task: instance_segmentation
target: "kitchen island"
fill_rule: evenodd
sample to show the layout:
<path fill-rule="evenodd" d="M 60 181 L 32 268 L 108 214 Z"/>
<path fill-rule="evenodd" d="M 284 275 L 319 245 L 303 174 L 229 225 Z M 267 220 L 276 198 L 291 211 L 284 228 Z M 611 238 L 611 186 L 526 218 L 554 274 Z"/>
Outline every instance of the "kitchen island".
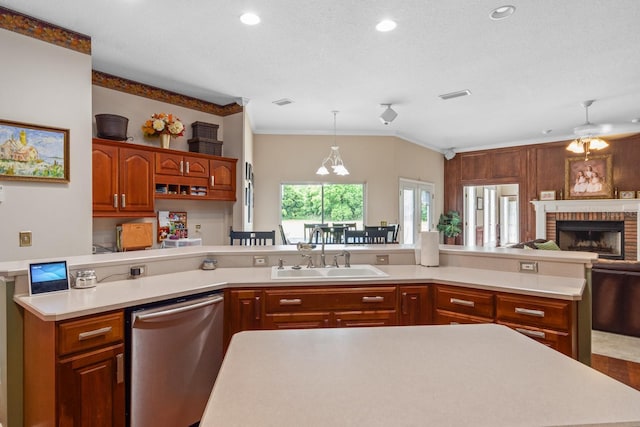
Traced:
<path fill-rule="evenodd" d="M 483 426 L 604 425 L 640 426 L 640 393 L 572 359 L 538 344 L 506 327 L 493 324 L 482 325 L 426 326 L 245 332 L 234 335 L 201 423 L 201 427 L 268 426 L 455 426 Z"/>

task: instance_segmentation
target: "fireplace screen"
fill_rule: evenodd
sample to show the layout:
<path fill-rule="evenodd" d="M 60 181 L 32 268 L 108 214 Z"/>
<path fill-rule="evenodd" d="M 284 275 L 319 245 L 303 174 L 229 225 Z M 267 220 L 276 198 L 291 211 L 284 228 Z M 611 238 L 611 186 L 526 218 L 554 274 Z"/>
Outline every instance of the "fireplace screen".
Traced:
<path fill-rule="evenodd" d="M 561 250 L 592 252 L 598 253 L 600 258 L 615 259 L 624 259 L 624 221 L 556 221 L 556 240 Z"/>

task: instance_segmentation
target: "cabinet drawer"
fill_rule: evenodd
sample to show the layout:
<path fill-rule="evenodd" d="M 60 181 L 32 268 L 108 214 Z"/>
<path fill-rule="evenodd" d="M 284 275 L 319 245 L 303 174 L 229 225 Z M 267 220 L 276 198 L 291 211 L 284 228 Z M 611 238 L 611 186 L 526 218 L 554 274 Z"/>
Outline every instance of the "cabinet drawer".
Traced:
<path fill-rule="evenodd" d="M 488 323 L 493 323 L 493 319 L 475 316 L 456 313 L 446 311 L 437 309 L 435 313 L 435 324 L 444 325 L 467 324 Z"/>
<path fill-rule="evenodd" d="M 545 298 L 520 296 L 497 294 L 497 320 L 501 321 L 565 330 L 569 330 L 571 324 L 572 312 L 572 302 Z"/>
<path fill-rule="evenodd" d="M 393 326 L 397 325 L 397 312 L 394 310 L 386 310 L 382 311 L 360 311 L 338 312 L 335 313 L 335 325 L 338 327 L 362 327 L 385 326 Z"/>
<path fill-rule="evenodd" d="M 321 312 L 319 313 L 286 313 L 266 314 L 264 322 L 265 329 L 298 329 L 321 328 L 330 326 L 330 312 Z"/>
<path fill-rule="evenodd" d="M 452 287 L 437 285 L 435 289 L 435 305 L 437 309 L 443 310 L 475 316 L 494 319 L 494 295 L 490 292 L 477 290 L 459 289 Z"/>
<path fill-rule="evenodd" d="M 345 288 L 324 288 L 273 290 L 265 290 L 265 309 L 267 313 L 290 312 L 303 312 L 324 310 L 328 311 L 341 310 L 383 310 L 387 309 L 396 310 L 396 286 L 390 287 Z"/>
<path fill-rule="evenodd" d="M 573 341 L 570 333 L 540 328 L 526 325 L 521 325 L 505 322 L 496 322 L 509 327 L 551 348 L 571 357 L 575 357 L 573 353 Z"/>
<path fill-rule="evenodd" d="M 58 326 L 58 351 L 59 355 L 63 355 L 85 350 L 124 340 L 124 320 L 123 311 L 119 312 L 94 316 L 84 319 L 61 322 Z"/>

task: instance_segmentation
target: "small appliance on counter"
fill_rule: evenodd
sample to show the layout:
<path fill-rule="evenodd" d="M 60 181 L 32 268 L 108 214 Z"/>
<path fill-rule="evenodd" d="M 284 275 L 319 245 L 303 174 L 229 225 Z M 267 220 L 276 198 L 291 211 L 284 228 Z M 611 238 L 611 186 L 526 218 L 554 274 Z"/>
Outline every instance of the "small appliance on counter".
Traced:
<path fill-rule="evenodd" d="M 202 246 L 202 238 L 187 238 L 175 239 L 167 238 L 162 241 L 161 248 L 173 248 L 189 246 Z"/>
<path fill-rule="evenodd" d="M 215 270 L 217 262 L 215 259 L 212 259 L 208 258 L 204 260 L 201 266 L 202 270 Z"/>
<path fill-rule="evenodd" d="M 97 286 L 97 277 L 94 270 L 81 270 L 76 273 L 75 280 L 73 286 L 75 288 L 89 288 Z"/>

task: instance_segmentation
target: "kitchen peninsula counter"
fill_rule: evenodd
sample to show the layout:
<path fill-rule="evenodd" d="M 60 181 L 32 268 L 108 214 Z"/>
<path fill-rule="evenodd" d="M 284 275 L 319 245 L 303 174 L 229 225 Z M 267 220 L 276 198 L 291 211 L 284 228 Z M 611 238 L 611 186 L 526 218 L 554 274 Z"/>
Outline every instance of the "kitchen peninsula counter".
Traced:
<path fill-rule="evenodd" d="M 639 392 L 555 351 L 549 349 L 506 327 L 494 324 L 449 326 L 424 326 L 243 332 L 236 334 L 232 340 L 200 425 L 204 427 L 265 426 L 323 426 L 334 425 L 373 426 L 469 426 L 615 425 L 620 426 L 640 426 L 640 396 Z"/>
<path fill-rule="evenodd" d="M 56 321 L 128 307 L 166 299 L 227 288 L 242 287 L 266 287 L 289 286 L 399 284 L 406 283 L 427 285 L 434 282 L 480 289 L 576 301 L 581 300 L 585 284 L 585 279 L 521 273 L 516 273 L 457 267 L 427 267 L 416 265 L 376 265 L 378 269 L 389 275 L 385 277 L 348 279 L 321 279 L 271 280 L 271 267 L 219 268 L 211 271 L 195 270 L 101 283 L 94 288 L 78 289 L 34 296 L 16 295 L 13 300 L 43 320 Z"/>

